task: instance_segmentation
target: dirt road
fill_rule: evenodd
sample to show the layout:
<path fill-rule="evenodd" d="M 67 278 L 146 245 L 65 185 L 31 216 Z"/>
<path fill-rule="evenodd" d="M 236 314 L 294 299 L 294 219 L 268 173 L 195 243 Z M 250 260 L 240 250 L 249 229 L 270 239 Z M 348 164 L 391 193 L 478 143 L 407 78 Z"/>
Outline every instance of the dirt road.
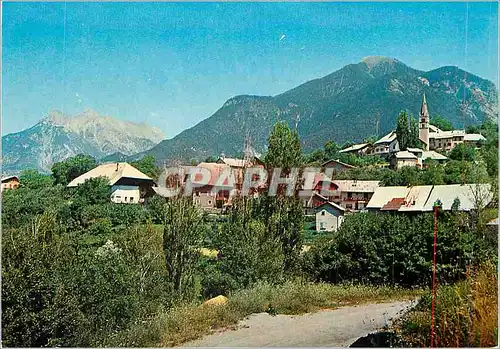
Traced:
<path fill-rule="evenodd" d="M 238 330 L 230 330 L 209 335 L 195 341 L 187 343 L 183 347 L 322 347 L 330 347 L 349 346 L 359 338 L 381 328 L 390 323 L 390 319 L 400 315 L 416 302 L 403 301 L 402 302 L 382 303 L 344 307 L 333 310 L 325 310 L 310 314 L 289 316 L 285 315 L 270 316 L 266 313 L 254 314 L 247 319 L 238 323 Z"/>

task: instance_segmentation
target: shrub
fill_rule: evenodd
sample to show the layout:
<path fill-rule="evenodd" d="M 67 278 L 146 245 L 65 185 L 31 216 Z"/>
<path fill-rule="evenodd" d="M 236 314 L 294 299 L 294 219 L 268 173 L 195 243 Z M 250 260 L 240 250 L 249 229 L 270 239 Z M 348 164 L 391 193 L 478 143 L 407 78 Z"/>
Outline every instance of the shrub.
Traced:
<path fill-rule="evenodd" d="M 312 248 L 308 257 L 308 272 L 318 279 L 333 282 L 349 281 L 380 284 L 395 284 L 408 286 L 429 285 L 431 276 L 433 241 L 433 214 L 420 214 L 413 217 L 387 214 L 360 213 L 347 217 L 333 240 L 325 244 Z M 467 264 L 476 263 L 494 255 L 497 246 L 488 246 L 485 239 L 455 222 L 452 216 L 447 214 L 440 216 L 438 236 L 437 259 L 440 282 L 451 282 L 464 278 Z"/>

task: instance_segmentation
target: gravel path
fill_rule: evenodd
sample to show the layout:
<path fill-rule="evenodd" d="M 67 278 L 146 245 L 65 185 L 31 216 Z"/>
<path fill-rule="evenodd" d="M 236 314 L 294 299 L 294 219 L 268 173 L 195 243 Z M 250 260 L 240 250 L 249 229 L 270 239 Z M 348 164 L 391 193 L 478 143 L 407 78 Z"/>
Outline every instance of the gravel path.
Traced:
<path fill-rule="evenodd" d="M 266 313 L 253 314 L 244 321 L 239 322 L 237 330 L 227 330 L 223 332 L 215 333 L 185 344 L 184 347 L 330 347 L 349 346 L 359 338 L 379 329 L 390 323 L 390 319 L 398 316 L 417 303 L 409 301 L 400 301 L 402 302 L 381 303 L 344 307 L 333 310 L 324 310 L 314 313 L 299 315 L 283 315 L 271 316 Z"/>

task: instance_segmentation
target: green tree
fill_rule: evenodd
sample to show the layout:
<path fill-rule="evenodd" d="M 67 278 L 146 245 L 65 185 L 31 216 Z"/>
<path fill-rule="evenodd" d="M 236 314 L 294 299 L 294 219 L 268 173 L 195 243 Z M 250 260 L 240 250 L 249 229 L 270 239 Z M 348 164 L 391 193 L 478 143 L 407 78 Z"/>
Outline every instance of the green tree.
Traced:
<path fill-rule="evenodd" d="M 297 131 L 292 131 L 285 122 L 281 121 L 276 123 L 268 139 L 268 150 L 264 158 L 264 161 L 268 167 L 277 167 L 285 169 L 289 169 L 293 167 L 299 167 L 303 165 L 303 160 L 299 136 Z"/>
<path fill-rule="evenodd" d="M 164 215 L 163 244 L 163 250 L 165 257 L 166 267 L 170 288 L 175 295 L 180 299 L 191 298 L 195 280 L 196 269 L 200 256 L 198 249 L 201 245 L 204 229 L 201 212 L 198 207 L 194 205 L 191 198 L 177 198 L 168 201 L 165 207 Z"/>
<path fill-rule="evenodd" d="M 73 199 L 79 203 L 80 205 L 83 204 L 89 205 L 107 203 L 110 201 L 111 193 L 111 189 L 108 178 L 104 177 L 97 177 L 85 180 L 84 183 L 78 185 L 74 190 Z"/>
<path fill-rule="evenodd" d="M 474 146 L 468 144 L 460 143 L 455 146 L 450 152 L 448 156 L 449 158 L 453 160 L 464 161 L 470 161 L 472 162 L 476 160 L 476 150 Z"/>
<path fill-rule="evenodd" d="M 209 163 L 213 163 L 217 162 L 218 158 L 217 156 L 212 156 L 214 155 L 207 157 L 205 160 L 205 162 Z"/>
<path fill-rule="evenodd" d="M 426 167 L 422 174 L 421 178 L 424 185 L 441 185 L 445 184 L 444 179 L 444 171 L 443 166 L 432 160 L 428 161 L 427 160 L 423 162 L 426 166 Z"/>
<path fill-rule="evenodd" d="M 419 135 L 418 122 L 410 115 L 409 115 L 403 110 L 399 115 L 397 119 L 397 123 L 396 132 L 400 150 L 405 150 L 412 147 L 420 147 L 421 143 L 419 139 Z"/>
<path fill-rule="evenodd" d="M 439 115 L 434 115 L 430 120 L 430 124 L 435 126 L 442 130 L 443 131 L 449 131 L 454 130 L 453 124 L 449 121 Z"/>
<path fill-rule="evenodd" d="M 63 161 L 53 164 L 51 171 L 56 184 L 66 185 L 74 179 L 83 174 L 98 166 L 94 158 L 88 155 L 79 154 Z"/>
<path fill-rule="evenodd" d="M 160 169 L 159 168 L 156 164 L 156 160 L 154 156 L 152 155 L 146 155 L 139 160 L 135 162 L 132 162 L 131 165 L 137 169 L 151 178 L 156 180 L 158 177 L 160 173 Z"/>
<path fill-rule="evenodd" d="M 263 197 L 257 209 L 265 224 L 268 230 L 268 234 L 280 238 L 282 245 L 282 249 L 284 256 L 284 269 L 288 272 L 292 272 L 296 270 L 298 263 L 298 258 L 302 244 L 302 239 L 301 232 L 303 225 L 304 216 L 302 208 L 302 202 L 295 194 L 293 197 L 279 195 Z M 278 122 L 274 127 L 269 137 L 268 150 L 264 160 L 268 171 L 277 168 L 282 168 L 282 176 L 289 174 L 292 168 L 300 168 L 303 164 L 303 159 L 301 150 L 300 141 L 297 131 L 291 131 L 287 124 L 283 122 Z"/>
<path fill-rule="evenodd" d="M 258 281 L 266 281 L 271 283 L 280 282 L 283 277 L 283 254 L 281 250 L 281 241 L 279 237 L 267 233 L 266 225 L 259 219 L 254 217 L 252 207 L 258 202 L 254 199 L 243 198 L 234 202 L 234 208 L 230 213 L 227 221 L 221 224 L 218 239 L 216 246 L 219 251 L 219 257 L 217 263 L 217 271 L 205 276 L 206 295 L 214 296 L 218 293 L 226 293 L 232 290 L 249 287 Z"/>
<path fill-rule="evenodd" d="M 340 147 L 333 141 L 329 141 L 324 145 L 325 161 L 328 160 L 335 159 L 338 157 L 338 153 L 340 149 Z"/>
<path fill-rule="evenodd" d="M 33 169 L 24 170 L 20 173 L 19 177 L 20 185 L 27 188 L 32 189 L 38 189 L 52 186 L 54 182 L 52 178 L 48 175 L 44 175 Z"/>
<path fill-rule="evenodd" d="M 307 158 L 307 163 L 321 163 L 325 161 L 325 155 L 324 151 L 320 149 L 315 149 Z"/>

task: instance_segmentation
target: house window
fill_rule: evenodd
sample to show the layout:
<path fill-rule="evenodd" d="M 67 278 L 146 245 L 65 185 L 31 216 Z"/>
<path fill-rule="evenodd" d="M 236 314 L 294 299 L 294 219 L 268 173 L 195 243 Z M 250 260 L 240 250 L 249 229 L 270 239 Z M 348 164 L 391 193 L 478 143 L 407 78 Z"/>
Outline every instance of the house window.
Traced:
<path fill-rule="evenodd" d="M 212 203 L 211 199 L 210 201 L 209 199 L 208 204 L 211 205 Z"/>
<path fill-rule="evenodd" d="M 134 200 L 134 198 L 132 197 L 130 197 L 130 202 L 133 202 Z"/>
<path fill-rule="evenodd" d="M 325 216 L 325 212 L 324 209 L 321 213 L 322 216 Z"/>
<path fill-rule="evenodd" d="M 348 192 L 350 193 L 347 193 L 347 198 L 348 200 L 352 200 L 352 193 Z"/>
<path fill-rule="evenodd" d="M 200 192 L 196 192 L 196 196 L 200 196 Z"/>
<path fill-rule="evenodd" d="M 325 230 L 324 223 L 325 222 L 320 222 L 320 230 Z"/>

